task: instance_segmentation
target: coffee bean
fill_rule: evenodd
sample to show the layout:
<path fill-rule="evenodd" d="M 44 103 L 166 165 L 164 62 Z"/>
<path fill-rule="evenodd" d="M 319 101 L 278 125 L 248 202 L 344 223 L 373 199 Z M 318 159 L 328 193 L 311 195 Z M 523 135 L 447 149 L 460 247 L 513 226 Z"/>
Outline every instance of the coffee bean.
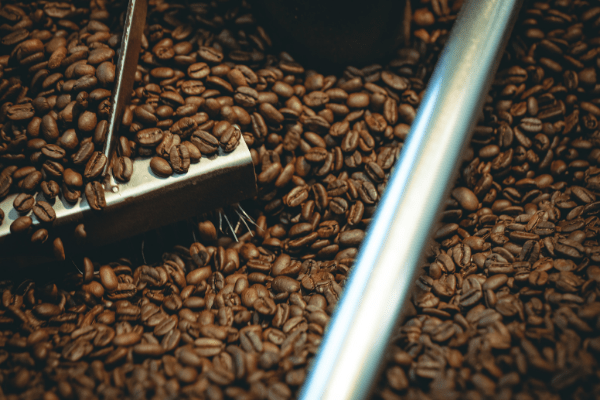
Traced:
<path fill-rule="evenodd" d="M 11 223 L 10 228 L 11 233 L 18 234 L 26 232 L 32 224 L 32 219 L 28 216 L 21 216 L 16 219 Z"/>
<path fill-rule="evenodd" d="M 52 180 L 48 181 L 43 181 L 40 186 L 45 197 L 49 200 L 56 198 L 60 192 L 60 188 L 58 184 L 55 181 Z"/>
<path fill-rule="evenodd" d="M 467 188 L 463 187 L 459 187 L 452 191 L 452 196 L 459 202 L 460 206 L 469 211 L 474 211 L 478 209 L 479 202 L 477 198 L 472 191 Z"/>
<path fill-rule="evenodd" d="M 101 120 L 97 124 L 92 137 L 93 141 L 94 144 L 98 145 L 102 145 L 105 143 L 108 130 L 108 124 L 107 120 Z"/>
<path fill-rule="evenodd" d="M 376 187 L 370 182 L 366 181 L 361 183 L 358 189 L 359 195 L 362 201 L 366 204 L 374 204 L 377 200 L 379 196 Z"/>
<path fill-rule="evenodd" d="M 191 143 L 195 145 L 199 150 L 203 154 L 209 155 L 214 153 L 218 151 L 219 144 L 220 142 L 214 136 L 207 132 L 202 130 L 195 130 L 190 139 Z"/>
<path fill-rule="evenodd" d="M 59 139 L 57 143 L 59 146 L 67 151 L 74 151 L 78 148 L 79 142 L 76 131 L 73 129 L 67 129 L 64 133 Z"/>
<path fill-rule="evenodd" d="M 8 193 L 12 184 L 12 178 L 8 175 L 0 175 L 0 199 L 4 198 Z"/>
<path fill-rule="evenodd" d="M 209 66 L 205 63 L 203 62 L 199 62 L 201 63 L 195 63 L 189 66 L 187 70 L 187 73 L 190 78 L 195 79 L 202 79 L 209 75 L 210 74 L 210 70 Z"/>
<path fill-rule="evenodd" d="M 34 171 L 27 175 L 21 182 L 21 189 L 26 191 L 33 192 L 37 188 L 40 183 L 42 179 L 42 173 L 38 171 Z M 63 169 L 61 165 L 57 163 L 48 161 L 43 165 L 43 170 L 52 176 L 56 176 L 61 177 Z"/>
<path fill-rule="evenodd" d="M 365 171 L 373 181 L 377 182 L 381 182 L 385 179 L 385 174 L 383 170 L 378 164 L 374 162 L 371 162 L 365 165 Z"/>
<path fill-rule="evenodd" d="M 46 115 L 42 117 L 40 128 L 41 133 L 44 139 L 49 142 L 53 142 L 59 138 L 59 132 L 56 120 L 52 115 Z"/>
<path fill-rule="evenodd" d="M 329 202 L 329 206 L 331 210 L 334 214 L 339 214 L 337 215 L 343 214 L 347 211 L 348 207 L 348 204 L 346 200 L 340 197 L 335 197 Z"/>
<path fill-rule="evenodd" d="M 50 204 L 44 201 L 38 201 L 33 208 L 33 212 L 40 222 L 48 223 L 53 222 L 56 218 L 56 214 L 54 210 Z"/>
<path fill-rule="evenodd" d="M 238 127 L 234 126 L 230 126 L 220 137 L 220 144 L 225 152 L 230 152 L 234 150 L 238 145 L 241 138 L 241 132 Z"/>
<path fill-rule="evenodd" d="M 94 89 L 97 85 L 98 80 L 95 76 L 87 75 L 86 75 L 79 78 L 74 82 L 73 89 L 75 91 L 90 91 Z"/>
<path fill-rule="evenodd" d="M 94 153 L 94 143 L 90 142 L 82 144 L 79 149 L 72 157 L 73 163 L 76 165 L 83 165 L 87 163 Z"/>
<path fill-rule="evenodd" d="M 174 171 L 178 173 L 184 173 L 188 171 L 190 164 L 190 157 L 188 149 L 185 145 L 172 146 L 171 148 L 169 156 L 170 163 Z M 168 172 L 165 173 L 168 175 Z"/>
<path fill-rule="evenodd" d="M 145 105 L 141 106 L 135 107 L 134 114 L 137 120 L 147 125 L 151 125 L 155 124 L 159 121 L 154 113 L 154 108 L 149 105 Z"/>
<path fill-rule="evenodd" d="M 361 243 L 365 236 L 365 232 L 358 229 L 346 231 L 340 234 L 339 241 L 340 245 L 350 247 L 358 246 Z"/>
<path fill-rule="evenodd" d="M 106 164 L 107 160 L 106 156 L 102 152 L 96 151 L 91 156 L 87 162 L 84 170 L 84 174 L 83 174 L 86 179 L 93 179 L 99 176 L 102 172 Z"/>
<path fill-rule="evenodd" d="M 103 185 L 97 181 L 87 182 L 85 189 L 85 193 L 87 201 L 90 207 L 95 210 L 99 211 L 106 207 L 106 203 L 104 189 Z"/>
<path fill-rule="evenodd" d="M 70 187 L 63 182 L 62 189 L 62 194 L 65 199 L 66 200 L 71 203 L 76 203 L 81 196 L 81 191 Z"/>
<path fill-rule="evenodd" d="M 27 120 L 33 117 L 35 112 L 33 105 L 29 103 L 14 105 L 9 108 L 6 116 L 13 121 L 20 121 Z"/>
<path fill-rule="evenodd" d="M 44 243 L 47 241 L 48 237 L 48 231 L 45 229 L 43 227 L 32 234 L 31 238 L 31 242 L 34 243 Z"/>
<path fill-rule="evenodd" d="M 160 157 L 153 157 L 150 163 L 151 168 L 153 173 L 154 173 L 160 177 L 167 177 L 173 174 L 173 169 L 166 160 Z"/>
<path fill-rule="evenodd" d="M 351 108 L 366 108 L 369 104 L 370 100 L 368 95 L 364 93 L 354 93 L 350 94 L 346 102 L 347 106 Z"/>
<path fill-rule="evenodd" d="M 325 161 L 326 158 L 328 153 L 326 149 L 319 147 L 314 147 L 309 150 L 305 157 L 307 161 L 315 163 L 319 163 Z"/>
<path fill-rule="evenodd" d="M 201 46 L 198 52 L 199 57 L 205 61 L 208 62 L 213 63 L 217 63 L 221 62 L 223 58 L 223 54 L 211 47 Z"/>
<path fill-rule="evenodd" d="M 114 177 L 118 180 L 124 182 L 129 182 L 133 173 L 133 164 L 132 160 L 128 157 L 122 156 L 124 157 L 118 157 L 114 162 L 112 168 Z"/>
<path fill-rule="evenodd" d="M 96 127 L 97 123 L 97 114 L 89 111 L 85 111 L 78 117 L 78 123 L 77 128 L 78 126 L 79 131 L 86 133 L 90 133 L 94 131 Z"/>
<path fill-rule="evenodd" d="M 300 283 L 295 279 L 284 276 L 278 276 L 273 280 L 272 284 L 272 288 L 277 292 L 281 293 L 283 292 L 288 293 L 295 292 L 300 290 Z"/>
<path fill-rule="evenodd" d="M 262 103 L 259 107 L 260 114 L 264 117 L 266 121 L 275 124 L 281 124 L 284 120 L 284 116 L 272 105 L 268 103 Z"/>
<path fill-rule="evenodd" d="M 139 131 L 136 135 L 136 140 L 140 145 L 145 146 L 154 146 L 158 144 L 163 138 L 164 134 L 162 130 L 158 128 L 149 128 Z"/>
<path fill-rule="evenodd" d="M 183 97 L 177 93 L 172 91 L 167 91 L 160 94 L 160 100 L 167 105 L 172 107 L 173 108 L 178 108 L 179 106 L 183 106 L 185 103 Z"/>
<path fill-rule="evenodd" d="M 56 305 L 49 303 L 41 303 L 33 308 L 33 312 L 38 316 L 44 318 L 52 317 L 55 316 L 59 315 L 61 311 L 60 309 L 61 308 Z"/>
<path fill-rule="evenodd" d="M 110 266 L 106 265 L 101 267 L 100 268 L 99 273 L 101 282 L 104 287 L 107 291 L 112 291 L 116 290 L 118 286 L 118 282 L 117 277 L 113 270 Z"/>
<path fill-rule="evenodd" d="M 28 213 L 33 207 L 35 203 L 35 199 L 31 194 L 22 193 L 17 196 L 13 202 L 13 206 L 19 213 L 24 214 Z"/>
<path fill-rule="evenodd" d="M 116 66 L 113 62 L 105 61 L 98 66 L 96 70 L 96 76 L 100 84 L 104 86 L 114 83 L 115 78 L 116 74 Z"/>
<path fill-rule="evenodd" d="M 54 239 L 53 244 L 53 250 L 55 258 L 59 261 L 63 261 L 66 259 L 65 252 L 62 240 L 58 237 Z"/>

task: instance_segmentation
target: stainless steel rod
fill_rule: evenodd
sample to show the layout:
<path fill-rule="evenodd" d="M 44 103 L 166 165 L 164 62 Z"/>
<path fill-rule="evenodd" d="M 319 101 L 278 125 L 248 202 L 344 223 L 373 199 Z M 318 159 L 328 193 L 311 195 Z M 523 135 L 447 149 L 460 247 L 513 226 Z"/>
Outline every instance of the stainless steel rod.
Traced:
<path fill-rule="evenodd" d="M 106 175 L 109 171 L 120 125 L 125 108 L 128 104 L 133 89 L 139 54 L 141 50 L 141 42 L 146 19 L 147 9 L 147 0 L 129 0 L 125 21 L 118 61 L 117 60 L 115 83 L 111 100 L 112 105 L 109 117 L 108 128 L 103 151 L 107 161 L 102 175 Z"/>
<path fill-rule="evenodd" d="M 470 138 L 521 5 L 522 0 L 466 0 L 432 76 L 403 151 L 395 167 L 343 294 L 301 393 L 302 400 L 329 400 L 362 399 L 368 395 L 381 364 L 383 355 L 404 303 L 409 298 L 422 253 L 430 237 L 430 233 L 439 217 L 439 210 L 454 180 L 456 167 Z"/>

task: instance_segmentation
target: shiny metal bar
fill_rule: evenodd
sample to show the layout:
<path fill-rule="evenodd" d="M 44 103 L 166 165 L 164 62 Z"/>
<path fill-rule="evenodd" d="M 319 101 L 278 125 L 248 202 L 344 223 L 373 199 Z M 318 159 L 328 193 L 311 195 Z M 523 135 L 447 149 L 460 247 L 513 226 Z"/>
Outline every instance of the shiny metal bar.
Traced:
<path fill-rule="evenodd" d="M 363 399 L 370 393 L 393 329 L 401 313 L 404 302 L 408 301 L 424 248 L 439 217 L 439 210 L 454 180 L 456 167 L 470 138 L 522 2 L 521 0 L 466 0 L 432 76 L 408 138 L 390 179 L 342 296 L 300 396 L 302 400 L 330 400 Z"/>
<path fill-rule="evenodd" d="M 128 7 L 125 19 L 124 27 L 120 50 L 116 68 L 115 84 L 111 99 L 112 108 L 109 117 L 107 134 L 103 152 L 107 158 L 107 162 L 103 172 L 103 176 L 107 174 L 109 170 L 123 113 L 129 102 L 133 88 L 139 55 L 141 48 L 141 43 L 147 12 L 147 0 L 129 0 Z"/>

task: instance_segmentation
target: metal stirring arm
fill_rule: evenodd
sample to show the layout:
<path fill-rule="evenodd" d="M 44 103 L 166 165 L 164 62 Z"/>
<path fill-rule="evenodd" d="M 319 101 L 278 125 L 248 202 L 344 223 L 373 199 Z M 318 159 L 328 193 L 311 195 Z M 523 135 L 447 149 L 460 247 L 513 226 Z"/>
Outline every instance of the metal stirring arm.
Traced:
<path fill-rule="evenodd" d="M 147 9 L 147 0 L 129 0 L 127 11 L 124 23 L 124 27 L 118 61 L 117 60 L 115 83 L 111 100 L 111 111 L 109 116 L 107 133 L 104 146 L 103 152 L 107 159 L 103 174 L 106 175 L 109 170 L 115 148 L 115 144 L 123 114 L 125 109 L 128 105 L 134 85 L 135 73 L 137 69 L 139 54 L 141 50 L 141 42 L 146 19 Z"/>
<path fill-rule="evenodd" d="M 439 217 L 439 210 L 456 177 L 456 167 L 470 138 L 522 2 L 521 0 L 467 0 L 461 11 L 428 85 L 426 93 L 400 157 L 396 164 L 340 301 L 301 393 L 301 400 L 336 400 L 365 398 L 371 390 L 391 335 L 402 310 L 404 302 L 408 301 L 423 251 L 429 240 L 431 231 Z"/>

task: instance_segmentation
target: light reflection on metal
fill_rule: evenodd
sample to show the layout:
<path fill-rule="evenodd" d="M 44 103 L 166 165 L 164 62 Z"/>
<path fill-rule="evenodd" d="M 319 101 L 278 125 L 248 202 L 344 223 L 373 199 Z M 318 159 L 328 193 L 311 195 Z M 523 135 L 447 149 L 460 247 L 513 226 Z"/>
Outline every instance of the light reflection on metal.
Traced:
<path fill-rule="evenodd" d="M 147 0 L 129 0 L 125 21 L 118 61 L 117 60 L 115 83 L 111 99 L 111 110 L 108 121 L 108 127 L 106 139 L 103 151 L 108 161 L 103 171 L 103 175 L 107 175 L 111 163 L 117 137 L 124 110 L 128 105 L 134 85 L 135 73 L 137 69 L 138 60 L 141 49 L 141 42 L 146 19 L 147 9 Z"/>
<path fill-rule="evenodd" d="M 377 375 L 391 334 L 405 302 L 409 300 L 416 272 L 432 229 L 439 217 L 439 209 L 454 180 L 456 167 L 468 142 L 520 7 L 522 0 L 466 0 L 432 76 L 408 138 L 391 176 L 341 299 L 301 393 L 301 400 L 334 400 L 361 399 L 367 396 Z"/>

